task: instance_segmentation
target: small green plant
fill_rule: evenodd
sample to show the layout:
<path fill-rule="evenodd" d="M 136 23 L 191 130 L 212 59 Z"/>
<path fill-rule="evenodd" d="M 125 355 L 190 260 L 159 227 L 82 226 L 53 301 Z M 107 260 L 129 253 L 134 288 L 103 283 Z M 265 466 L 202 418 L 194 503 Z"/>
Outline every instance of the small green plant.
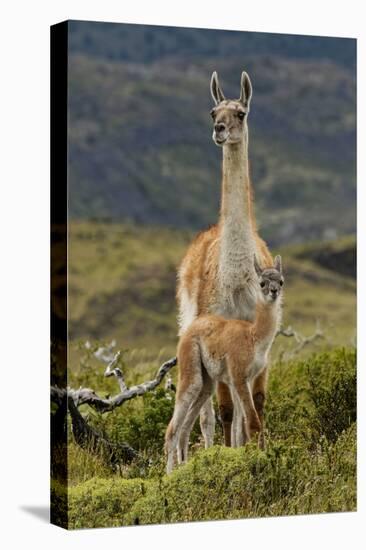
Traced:
<path fill-rule="evenodd" d="M 355 352 L 346 352 L 346 350 L 340 350 L 337 356 L 333 356 L 333 361 L 337 362 L 336 368 L 330 369 L 327 356 L 323 355 L 323 364 L 317 368 L 309 369 L 309 395 L 313 405 L 314 409 L 312 416 L 312 421 L 315 429 L 320 436 L 325 436 L 330 442 L 335 442 L 340 434 L 356 421 L 356 402 L 357 398 L 356 391 L 357 386 L 356 381 L 357 376 L 356 369 L 356 356 Z M 322 380 L 324 377 L 324 369 L 326 372 L 325 374 L 329 379 L 326 384 Z"/>

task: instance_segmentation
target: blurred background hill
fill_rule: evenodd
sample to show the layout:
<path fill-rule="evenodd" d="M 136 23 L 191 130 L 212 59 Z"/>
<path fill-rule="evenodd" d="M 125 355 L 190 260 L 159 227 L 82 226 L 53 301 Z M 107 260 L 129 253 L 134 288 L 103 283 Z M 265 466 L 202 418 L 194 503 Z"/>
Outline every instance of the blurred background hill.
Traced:
<path fill-rule="evenodd" d="M 221 152 L 211 140 L 212 125 L 209 113 L 212 103 L 209 91 L 211 71 L 218 70 L 226 97 L 238 97 L 241 70 L 246 69 L 252 78 L 254 92 L 249 120 L 251 172 L 256 196 L 256 210 L 262 236 L 273 246 L 311 241 L 326 241 L 355 232 L 356 181 L 355 176 L 355 92 L 355 40 L 208 30 L 78 22 L 70 22 L 69 47 L 69 193 L 70 215 L 72 219 L 128 223 L 184 230 L 198 230 L 217 220 L 220 192 Z"/>

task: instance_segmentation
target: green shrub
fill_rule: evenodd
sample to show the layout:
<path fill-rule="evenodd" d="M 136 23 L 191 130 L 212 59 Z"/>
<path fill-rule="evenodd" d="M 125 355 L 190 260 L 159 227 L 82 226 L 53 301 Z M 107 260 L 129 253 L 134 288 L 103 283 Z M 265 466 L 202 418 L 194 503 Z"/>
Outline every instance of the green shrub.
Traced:
<path fill-rule="evenodd" d="M 294 360 L 284 364 L 278 363 L 271 368 L 266 411 L 266 425 L 270 439 L 276 439 L 297 441 L 306 440 L 313 446 L 317 444 L 323 435 L 331 442 L 335 442 L 340 434 L 356 421 L 356 351 L 341 349 L 315 354 L 305 360 Z"/>
<path fill-rule="evenodd" d="M 357 390 L 356 377 L 356 352 L 341 350 L 331 356 L 327 354 L 322 354 L 313 360 L 312 369 L 309 369 L 310 398 L 314 406 L 314 411 L 311 417 L 314 427 L 320 436 L 324 435 L 329 441 L 335 442 L 340 434 L 356 421 Z"/>
<path fill-rule="evenodd" d="M 154 391 L 144 394 L 141 400 L 136 400 L 128 406 L 124 406 L 119 410 L 105 417 L 99 419 L 97 423 L 110 439 L 117 444 L 122 441 L 126 442 L 147 458 L 154 459 L 160 457 L 164 445 L 165 433 L 169 422 L 173 414 L 175 399 L 175 394 L 162 388 L 159 388 Z M 200 433 L 198 424 L 191 435 L 191 441 L 196 441 Z"/>
<path fill-rule="evenodd" d="M 333 444 L 323 440 L 321 448 L 311 455 L 305 448 L 270 443 L 266 452 L 261 451 L 252 443 L 244 448 L 234 449 L 219 447 L 198 451 L 188 464 L 178 468 L 169 476 L 164 476 L 152 481 L 115 479 L 93 479 L 69 490 L 69 526 L 73 528 L 162 523 L 230 518 L 287 515 L 292 514 L 354 510 L 356 506 L 356 467 L 355 463 L 356 443 L 355 424 Z"/>
<path fill-rule="evenodd" d="M 119 526 L 125 524 L 125 516 L 136 500 L 145 494 L 147 483 L 140 479 L 128 480 L 113 478 L 115 479 L 104 479 L 94 478 L 84 483 L 69 489 L 69 528 L 73 529 L 78 528 L 86 528 L 111 526 Z"/>
<path fill-rule="evenodd" d="M 115 442 L 125 441 L 139 450 L 145 461 L 127 466 L 115 473 L 106 470 L 98 458 L 91 458 L 73 444 L 69 455 L 72 483 L 79 484 L 69 489 L 71 527 L 107 526 L 282 515 L 354 510 L 356 506 L 356 355 L 354 350 L 341 349 L 317 354 L 304 360 L 295 360 L 273 365 L 270 373 L 266 414 L 267 447 L 265 451 L 258 450 L 255 441 L 239 449 L 229 449 L 219 445 L 206 451 L 192 445 L 188 464 L 178 468 L 168 477 L 164 475 L 165 459 L 162 451 L 165 431 L 173 410 L 175 395 L 161 388 L 129 403 L 107 415 L 92 415 L 90 421 Z M 198 439 L 197 426 L 191 441 Z M 85 482 L 91 475 L 97 478 Z M 221 431 L 217 425 L 217 436 Z"/>
<path fill-rule="evenodd" d="M 126 440 L 131 446 L 140 451 L 146 450 L 153 454 L 162 449 L 164 444 L 165 431 L 173 413 L 174 405 L 174 394 L 168 392 L 162 388 L 158 388 L 156 391 L 147 393 L 143 396 L 141 405 L 138 410 L 135 409 L 134 414 L 129 416 L 119 418 L 119 422 L 114 424 L 111 431 L 112 437 L 117 440 Z"/>
<path fill-rule="evenodd" d="M 329 444 L 315 454 L 311 454 L 304 447 L 270 444 L 266 452 L 259 451 L 253 444 L 241 449 L 231 449 L 223 447 L 216 447 L 198 452 L 188 464 L 175 470 L 171 475 L 150 486 L 145 497 L 138 499 L 131 508 L 126 517 L 127 524 L 167 523 L 171 522 L 282 515 L 337 511 L 354 510 L 356 505 L 355 429 L 353 425 L 348 432 L 344 433 L 335 445 Z"/>
<path fill-rule="evenodd" d="M 342 511 L 355 511 L 357 503 L 357 493 L 356 480 L 357 472 L 356 457 L 357 453 L 356 444 L 356 424 L 352 424 L 349 429 L 342 433 L 334 445 L 324 437 L 320 440 L 320 451 L 311 456 L 311 460 L 315 460 L 316 464 L 309 471 L 304 480 L 301 491 L 297 491 L 290 499 L 286 498 L 276 502 L 272 508 L 274 515 L 320 513 Z"/>
<path fill-rule="evenodd" d="M 105 478 L 113 476 L 113 470 L 107 466 L 102 457 L 79 447 L 76 443 L 70 442 L 68 446 L 68 476 L 69 484 L 73 485 L 84 482 L 92 478 L 97 477 Z"/>

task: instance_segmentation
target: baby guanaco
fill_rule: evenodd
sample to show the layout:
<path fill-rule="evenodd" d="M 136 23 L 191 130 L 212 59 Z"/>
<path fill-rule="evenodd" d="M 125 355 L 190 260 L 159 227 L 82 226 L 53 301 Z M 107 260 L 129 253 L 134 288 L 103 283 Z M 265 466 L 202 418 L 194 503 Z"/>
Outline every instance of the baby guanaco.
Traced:
<path fill-rule="evenodd" d="M 202 406 L 213 393 L 216 382 L 222 381 L 230 387 L 237 416 L 245 419 L 243 426 L 243 442 L 251 439 L 255 433 L 261 431 L 261 423 L 253 403 L 252 388 L 253 381 L 267 365 L 269 352 L 280 323 L 282 303 L 282 289 L 284 282 L 281 257 L 276 255 L 274 267 L 261 270 L 254 258 L 254 265 L 258 280 L 258 297 L 255 322 L 225 318 L 208 314 L 195 319 L 181 337 L 178 346 L 178 357 L 179 373 L 175 407 L 172 418 L 167 429 L 165 448 L 167 456 L 167 473 L 171 472 L 173 468 L 175 451 L 177 451 L 178 464 L 187 460 L 189 437 L 192 428 Z"/>

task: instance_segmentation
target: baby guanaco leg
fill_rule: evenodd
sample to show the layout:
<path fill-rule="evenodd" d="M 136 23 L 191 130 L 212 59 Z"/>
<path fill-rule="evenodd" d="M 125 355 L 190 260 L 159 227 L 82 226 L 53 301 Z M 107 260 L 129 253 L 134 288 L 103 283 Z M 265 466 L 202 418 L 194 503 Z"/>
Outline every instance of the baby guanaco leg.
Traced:
<path fill-rule="evenodd" d="M 231 363 L 229 366 L 230 374 L 233 386 L 233 392 L 237 397 L 239 399 L 243 417 L 246 419 L 246 423 L 248 435 L 249 440 L 256 432 L 260 432 L 261 428 L 261 424 L 257 414 L 252 395 L 251 387 L 250 383 L 243 373 L 243 365 Z"/>
<path fill-rule="evenodd" d="M 193 402 L 195 402 L 201 391 L 201 387 L 197 383 L 193 383 L 184 389 L 183 391 L 177 392 L 176 402 L 174 410 L 173 416 L 168 426 L 166 434 L 166 446 L 165 446 L 167 457 L 167 474 L 172 471 L 174 463 L 174 453 L 177 447 L 183 425 L 189 409 Z"/>
<path fill-rule="evenodd" d="M 202 406 L 200 413 L 200 424 L 201 430 L 205 443 L 205 447 L 206 449 L 213 445 L 214 436 L 215 430 L 215 416 L 212 399 L 210 396 Z"/>
<path fill-rule="evenodd" d="M 172 471 L 174 463 L 174 454 L 176 450 L 180 436 L 180 433 L 190 407 L 194 404 L 201 393 L 203 382 L 200 356 L 197 344 L 187 340 L 182 342 L 178 355 L 179 375 L 174 412 L 166 432 L 165 441 L 165 449 L 167 457 L 167 474 Z"/>
<path fill-rule="evenodd" d="M 200 420 L 202 420 L 202 406 L 209 401 L 211 407 L 212 405 L 211 397 L 213 390 L 213 383 L 204 370 L 203 373 L 203 380 L 202 389 L 196 400 L 191 406 L 189 410 L 180 433 L 177 452 L 178 459 L 178 463 L 187 461 L 188 451 L 189 437 L 195 422 L 200 413 Z M 205 448 L 208 448 L 207 442 L 205 438 Z M 211 446 L 213 443 L 213 436 L 212 438 Z M 214 432 L 214 424 L 213 426 L 213 434 Z M 213 414 L 213 420 L 214 418 L 214 412 Z"/>
<path fill-rule="evenodd" d="M 234 405 L 234 411 L 232 425 L 231 439 L 232 447 L 239 447 L 243 445 L 248 441 L 248 437 L 246 421 L 245 417 L 243 417 L 240 401 L 235 391 L 232 396 Z"/>

